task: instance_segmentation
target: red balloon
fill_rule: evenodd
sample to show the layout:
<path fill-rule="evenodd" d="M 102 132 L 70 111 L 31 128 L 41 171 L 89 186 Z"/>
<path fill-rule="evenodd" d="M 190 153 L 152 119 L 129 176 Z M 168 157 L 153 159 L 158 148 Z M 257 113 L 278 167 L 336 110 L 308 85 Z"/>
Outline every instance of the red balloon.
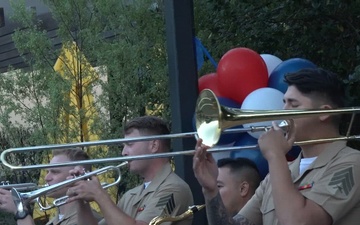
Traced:
<path fill-rule="evenodd" d="M 199 92 L 200 92 L 205 89 L 209 89 L 213 91 L 214 92 L 216 96 L 221 96 L 218 87 L 218 78 L 216 73 L 212 73 L 201 76 L 198 80 L 198 82 Z"/>
<path fill-rule="evenodd" d="M 248 94 L 257 89 L 267 86 L 268 79 L 267 68 L 265 63 L 261 56 L 253 50 L 246 48 L 234 48 L 227 52 L 221 59 L 218 65 L 217 71 L 218 81 L 218 87 L 223 96 L 231 99 L 237 102 L 242 102 Z"/>

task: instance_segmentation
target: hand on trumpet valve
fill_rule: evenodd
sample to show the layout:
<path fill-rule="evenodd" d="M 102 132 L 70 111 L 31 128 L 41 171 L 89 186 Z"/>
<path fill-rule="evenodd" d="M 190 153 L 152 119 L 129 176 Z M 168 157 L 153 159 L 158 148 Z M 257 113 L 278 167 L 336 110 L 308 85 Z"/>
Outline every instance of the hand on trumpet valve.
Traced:
<path fill-rule="evenodd" d="M 67 179 L 71 179 L 82 175 L 86 174 L 85 168 L 81 166 L 76 166 L 75 168 L 69 171 L 70 176 L 68 177 L 67 178 Z"/>
<path fill-rule="evenodd" d="M 107 196 L 107 193 L 102 187 L 97 177 L 92 175 L 91 179 L 87 180 L 80 180 L 76 182 L 68 189 L 66 195 L 70 198 L 66 201 L 68 202 L 72 202 L 77 200 L 81 200 L 89 202 L 96 200 L 98 198 L 104 198 L 104 192 Z"/>
<path fill-rule="evenodd" d="M 66 195 L 70 197 L 75 196 L 77 195 L 76 190 L 75 188 L 69 188 L 67 191 Z"/>
<path fill-rule="evenodd" d="M 286 134 L 274 121 L 271 128 L 265 132 L 259 137 L 258 142 L 260 149 L 265 159 L 270 160 L 273 158 L 277 158 L 285 156 L 287 152 L 291 149 L 294 143 L 295 139 L 295 131 L 292 127 Z"/>

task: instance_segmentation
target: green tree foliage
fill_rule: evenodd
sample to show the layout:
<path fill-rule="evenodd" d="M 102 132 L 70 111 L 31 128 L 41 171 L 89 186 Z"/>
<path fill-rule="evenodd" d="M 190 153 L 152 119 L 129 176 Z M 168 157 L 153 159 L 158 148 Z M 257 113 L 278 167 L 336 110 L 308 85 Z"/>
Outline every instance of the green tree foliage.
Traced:
<path fill-rule="evenodd" d="M 12 70 L 0 78 L 0 99 L 2 103 L 0 121 L 5 130 L 10 131 L 2 135 L 3 148 L 50 144 L 85 140 L 82 126 L 86 121 L 86 108 L 80 106 L 80 111 L 75 108 L 83 103 L 69 104 L 74 100 L 68 97 L 70 92 L 75 92 L 79 100 L 85 98 L 87 94 L 95 94 L 94 87 L 101 87 L 102 92 L 96 94 L 93 105 L 97 110 L 91 118 L 93 122 L 89 128 L 92 133 L 96 134 L 102 139 L 118 138 L 122 136 L 122 128 L 124 121 L 149 113 L 169 118 L 168 94 L 168 82 L 165 43 L 165 29 L 162 2 L 153 0 L 129 0 L 125 1 L 111 0 L 66 0 L 62 1 L 44 0 L 59 28 L 55 31 L 45 31 L 47 21 L 43 21 L 24 5 L 24 1 L 13 1 L 12 5 L 14 14 L 11 18 L 21 26 L 13 33 L 13 41 L 29 67 L 23 70 Z M 74 75 L 71 71 L 71 62 L 64 60 L 65 72 L 61 75 L 54 68 L 55 61 L 63 53 L 59 47 L 53 45 L 57 38 L 61 40 L 62 46 L 68 46 L 74 41 L 80 51 L 72 50 L 79 64 L 86 63 L 85 58 L 94 67 L 98 67 L 97 71 L 100 77 L 86 69 L 81 69 Z M 21 157 L 20 161 L 10 156 L 9 160 L 16 164 L 40 164 L 43 159 L 38 153 L 29 157 Z M 100 147 L 92 157 L 97 158 L 119 155 L 120 148 L 112 147 L 111 151 L 105 153 Z M 139 180 L 124 173 L 125 189 L 133 187 Z M 73 116 L 74 127 L 64 126 L 63 113 Z M 7 170 L 3 180 L 9 180 L 14 183 L 19 181 Z M 16 132 L 24 132 L 21 143 L 17 138 Z M 31 179 L 36 182 L 39 176 L 38 172 Z M 17 119 L 11 120 L 15 114 Z"/>
<path fill-rule="evenodd" d="M 343 78 L 348 94 L 348 105 L 360 105 L 359 92 L 360 38 L 360 1 L 327 0 L 285 1 L 270 1 L 266 0 L 250 1 L 222 0 L 194 0 L 196 34 L 202 41 L 217 61 L 229 50 L 236 47 L 246 47 L 254 50 L 261 54 L 265 53 L 277 56 L 283 60 L 300 57 L 307 59 L 319 66 L 337 73 Z M 213 66 L 207 61 L 199 74 L 203 75 L 214 71 Z M 359 122 L 354 122 L 354 133 L 358 134 L 360 130 Z"/>
<path fill-rule="evenodd" d="M 124 119 L 145 114 L 146 107 L 164 118 L 169 118 L 167 63 L 166 62 L 164 13 L 163 0 L 64 0 L 60 1 L 44 0 L 51 10 L 53 17 L 58 23 L 57 37 L 65 44 L 75 40 L 81 52 L 93 66 L 101 66 L 99 71 L 108 76 L 106 80 L 96 79 L 90 86 L 100 85 L 104 93 L 96 99 L 96 106 L 110 113 L 110 117 L 100 112 L 91 129 L 103 138 L 114 138 L 120 136 Z M 234 47 L 248 47 L 260 53 L 273 54 L 284 60 L 297 57 L 309 59 L 317 65 L 336 72 L 343 78 L 352 105 L 360 105 L 359 89 L 360 69 L 360 27 L 360 3 L 356 1 L 330 0 L 280 1 L 260 0 L 256 1 L 220 0 L 194 0 L 195 26 L 196 36 L 200 38 L 215 59 L 219 61 L 223 54 Z M 60 55 L 60 50 L 53 47 L 52 40 L 42 26 L 45 21 L 40 21 L 20 3 L 14 4 L 16 8 L 14 18 L 23 26 L 15 32 L 13 37 L 17 47 L 30 67 L 27 71 L 13 71 L 12 76 L 0 76 L 0 83 L 2 107 L 0 120 L 3 128 L 14 131 L 11 137 L 6 134 L 0 138 L 8 143 L 5 147 L 45 144 L 64 136 L 78 135 L 78 130 L 71 132 L 63 130 L 58 119 L 62 110 L 73 111 L 68 105 L 68 99 L 61 97 L 69 91 L 72 83 L 55 72 L 53 68 L 55 60 Z M 10 114 L 18 113 L 26 124 L 26 128 L 9 122 Z M 207 62 L 198 75 L 215 71 L 211 63 Z M 19 131 L 27 131 L 21 143 L 15 141 L 13 137 Z M 23 100 L 31 101 L 35 107 L 29 107 Z M 84 114 L 79 114 L 79 122 Z M 157 111 L 160 105 L 164 110 Z"/>
<path fill-rule="evenodd" d="M 44 0 L 58 26 L 56 38 L 60 39 L 64 46 L 75 41 L 81 53 L 75 54 L 79 64 L 85 63 L 85 58 L 94 66 L 99 66 L 99 74 L 105 75 L 105 79 L 90 79 L 90 84 L 86 83 L 90 76 L 96 76 L 88 71 L 79 70 L 76 76 L 67 71 L 61 76 L 53 68 L 55 61 L 61 53 L 61 49 L 53 46 L 53 40 L 43 26 L 44 22 L 35 17 L 33 13 L 24 6 L 24 2 L 13 1 L 14 12 L 13 19 L 22 26 L 14 32 L 13 39 L 17 48 L 30 67 L 25 70 L 15 70 L 6 76 L 2 76 L 0 81 L 1 99 L 4 106 L 1 123 L 11 127 L 9 119 L 11 113 L 21 116 L 22 122 L 32 129 L 32 137 L 39 144 L 56 143 L 66 136 L 70 140 L 80 136 L 79 141 L 83 141 L 81 130 L 82 123 L 85 119 L 85 113 L 80 110 L 79 115 L 75 115 L 77 124 L 71 132 L 60 126 L 63 121 L 58 120 L 62 112 L 69 114 L 76 114 L 74 106 L 69 106 L 70 99 L 66 97 L 75 83 L 78 97 L 81 101 L 88 93 L 92 94 L 95 85 L 101 86 L 102 93 L 95 101 L 94 105 L 98 108 L 99 117 L 94 117 L 94 125 L 89 129 L 103 137 L 120 137 L 123 121 L 136 116 L 144 115 L 147 109 L 165 117 L 169 118 L 165 39 L 165 32 L 162 3 L 154 1 L 128 1 L 72 0 L 62 1 Z M 105 108 L 105 113 L 110 112 L 110 117 L 102 114 L 101 106 Z M 156 111 L 161 105 L 164 110 Z M 69 68 L 69 62 L 63 62 Z"/>
<path fill-rule="evenodd" d="M 356 1 L 342 1 L 338 0 L 326 1 L 321 0 L 315 1 L 269 1 L 265 0 L 255 1 L 209 0 L 195 0 L 195 21 L 197 34 L 218 60 L 227 51 L 235 47 L 248 47 L 260 53 L 267 53 L 275 55 L 284 60 L 297 57 L 309 59 L 319 66 L 335 71 L 345 78 L 354 71 L 355 67 L 359 64 L 360 37 L 359 30 L 360 18 L 358 17 L 360 10 L 360 3 Z"/>

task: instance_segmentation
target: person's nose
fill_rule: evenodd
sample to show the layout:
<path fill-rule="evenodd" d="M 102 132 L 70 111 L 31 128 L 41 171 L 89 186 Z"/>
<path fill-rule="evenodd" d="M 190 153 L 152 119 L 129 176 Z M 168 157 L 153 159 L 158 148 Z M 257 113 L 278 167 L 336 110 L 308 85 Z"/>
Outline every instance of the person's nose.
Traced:
<path fill-rule="evenodd" d="M 286 110 L 290 109 L 289 105 L 285 103 L 283 106 L 283 109 Z"/>
<path fill-rule="evenodd" d="M 128 154 L 128 147 L 126 146 L 124 146 L 121 154 L 123 155 L 121 156 L 127 156 Z"/>
<path fill-rule="evenodd" d="M 51 173 L 47 173 L 45 177 L 45 180 L 48 184 L 52 179 L 52 178 L 50 174 Z"/>

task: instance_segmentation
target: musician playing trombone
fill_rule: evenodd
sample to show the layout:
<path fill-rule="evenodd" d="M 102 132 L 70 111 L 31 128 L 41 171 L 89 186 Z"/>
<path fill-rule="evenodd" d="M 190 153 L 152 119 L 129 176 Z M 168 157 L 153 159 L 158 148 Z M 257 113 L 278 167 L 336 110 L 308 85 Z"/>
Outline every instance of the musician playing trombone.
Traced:
<path fill-rule="evenodd" d="M 147 225 L 155 216 L 175 216 L 184 213 L 193 203 L 193 197 L 189 186 L 179 177 L 172 170 L 169 158 L 155 158 L 143 160 L 135 160 L 129 162 L 129 171 L 140 176 L 144 182 L 140 185 L 126 192 L 121 198 L 117 206 L 101 186 L 96 176 L 86 181 L 79 181 L 72 187 L 68 191 L 68 195 L 72 197 L 68 201 L 83 200 L 87 201 L 78 206 L 78 225 L 94 225 L 98 223 L 91 214 L 89 205 L 86 202 L 95 201 L 99 206 L 105 219 L 98 224 L 119 225 Z M 162 119 L 152 116 L 142 116 L 134 119 L 127 123 L 124 129 L 125 139 L 154 135 L 165 135 L 170 133 L 166 123 Z M 145 141 L 125 143 L 122 151 L 122 155 L 127 156 L 161 153 L 170 151 L 170 139 L 161 139 Z M 192 222 L 192 218 L 175 223 L 181 225 L 190 225 Z M 82 172 L 81 167 L 69 172 L 72 174 Z"/>
<path fill-rule="evenodd" d="M 2 189 L 0 189 L 0 210 L 15 214 L 15 220 L 17 221 L 17 225 L 31 225 L 35 224 L 34 221 L 29 213 L 28 209 L 26 209 L 22 212 L 20 217 L 15 205 L 10 191 Z M 77 205 L 76 207 L 77 202 L 73 202 L 58 207 L 56 215 L 46 224 L 49 225 L 77 225 L 77 212 L 76 214 Z M 77 148 L 70 148 L 64 149 L 53 150 L 52 153 L 53 156 L 50 162 L 50 164 L 69 162 L 70 161 L 87 160 L 89 159 L 88 155 L 81 149 Z M 69 166 L 65 167 L 60 167 L 52 168 L 48 169 L 45 178 L 45 180 L 48 185 L 52 185 L 63 181 L 67 178 L 69 174 L 69 170 L 73 169 L 75 166 Z M 47 197 L 55 198 L 59 198 L 65 196 L 67 191 L 67 186 L 49 193 Z M 91 170 L 88 165 L 86 169 Z"/>
<path fill-rule="evenodd" d="M 202 185 L 206 203 L 208 221 L 210 225 L 220 224 L 225 225 L 231 224 L 276 225 L 280 224 L 284 225 L 288 224 L 295 225 L 299 224 L 346 225 L 358 224 L 360 216 L 360 151 L 347 147 L 345 141 L 337 141 L 322 143 L 318 142 L 301 146 L 302 151 L 298 158 L 288 165 L 285 155 L 292 147 L 295 141 L 300 141 L 339 137 L 340 117 L 324 115 L 294 119 L 294 129 L 285 135 L 281 129 L 274 123 L 272 128 L 265 133 L 259 138 L 258 142 L 263 155 L 267 159 L 269 166 L 269 174 L 260 185 L 255 194 L 239 212 L 232 218 L 227 214 L 216 184 L 217 171 L 215 162 L 210 153 L 205 152 L 210 147 L 202 145 L 202 140 L 198 140 L 196 147 L 196 152 L 193 159 L 193 168 L 198 181 Z M 343 107 L 344 92 L 341 81 L 333 73 L 320 69 L 305 69 L 285 76 L 285 80 L 288 85 L 288 89 L 284 96 L 284 109 L 330 109 Z"/>

